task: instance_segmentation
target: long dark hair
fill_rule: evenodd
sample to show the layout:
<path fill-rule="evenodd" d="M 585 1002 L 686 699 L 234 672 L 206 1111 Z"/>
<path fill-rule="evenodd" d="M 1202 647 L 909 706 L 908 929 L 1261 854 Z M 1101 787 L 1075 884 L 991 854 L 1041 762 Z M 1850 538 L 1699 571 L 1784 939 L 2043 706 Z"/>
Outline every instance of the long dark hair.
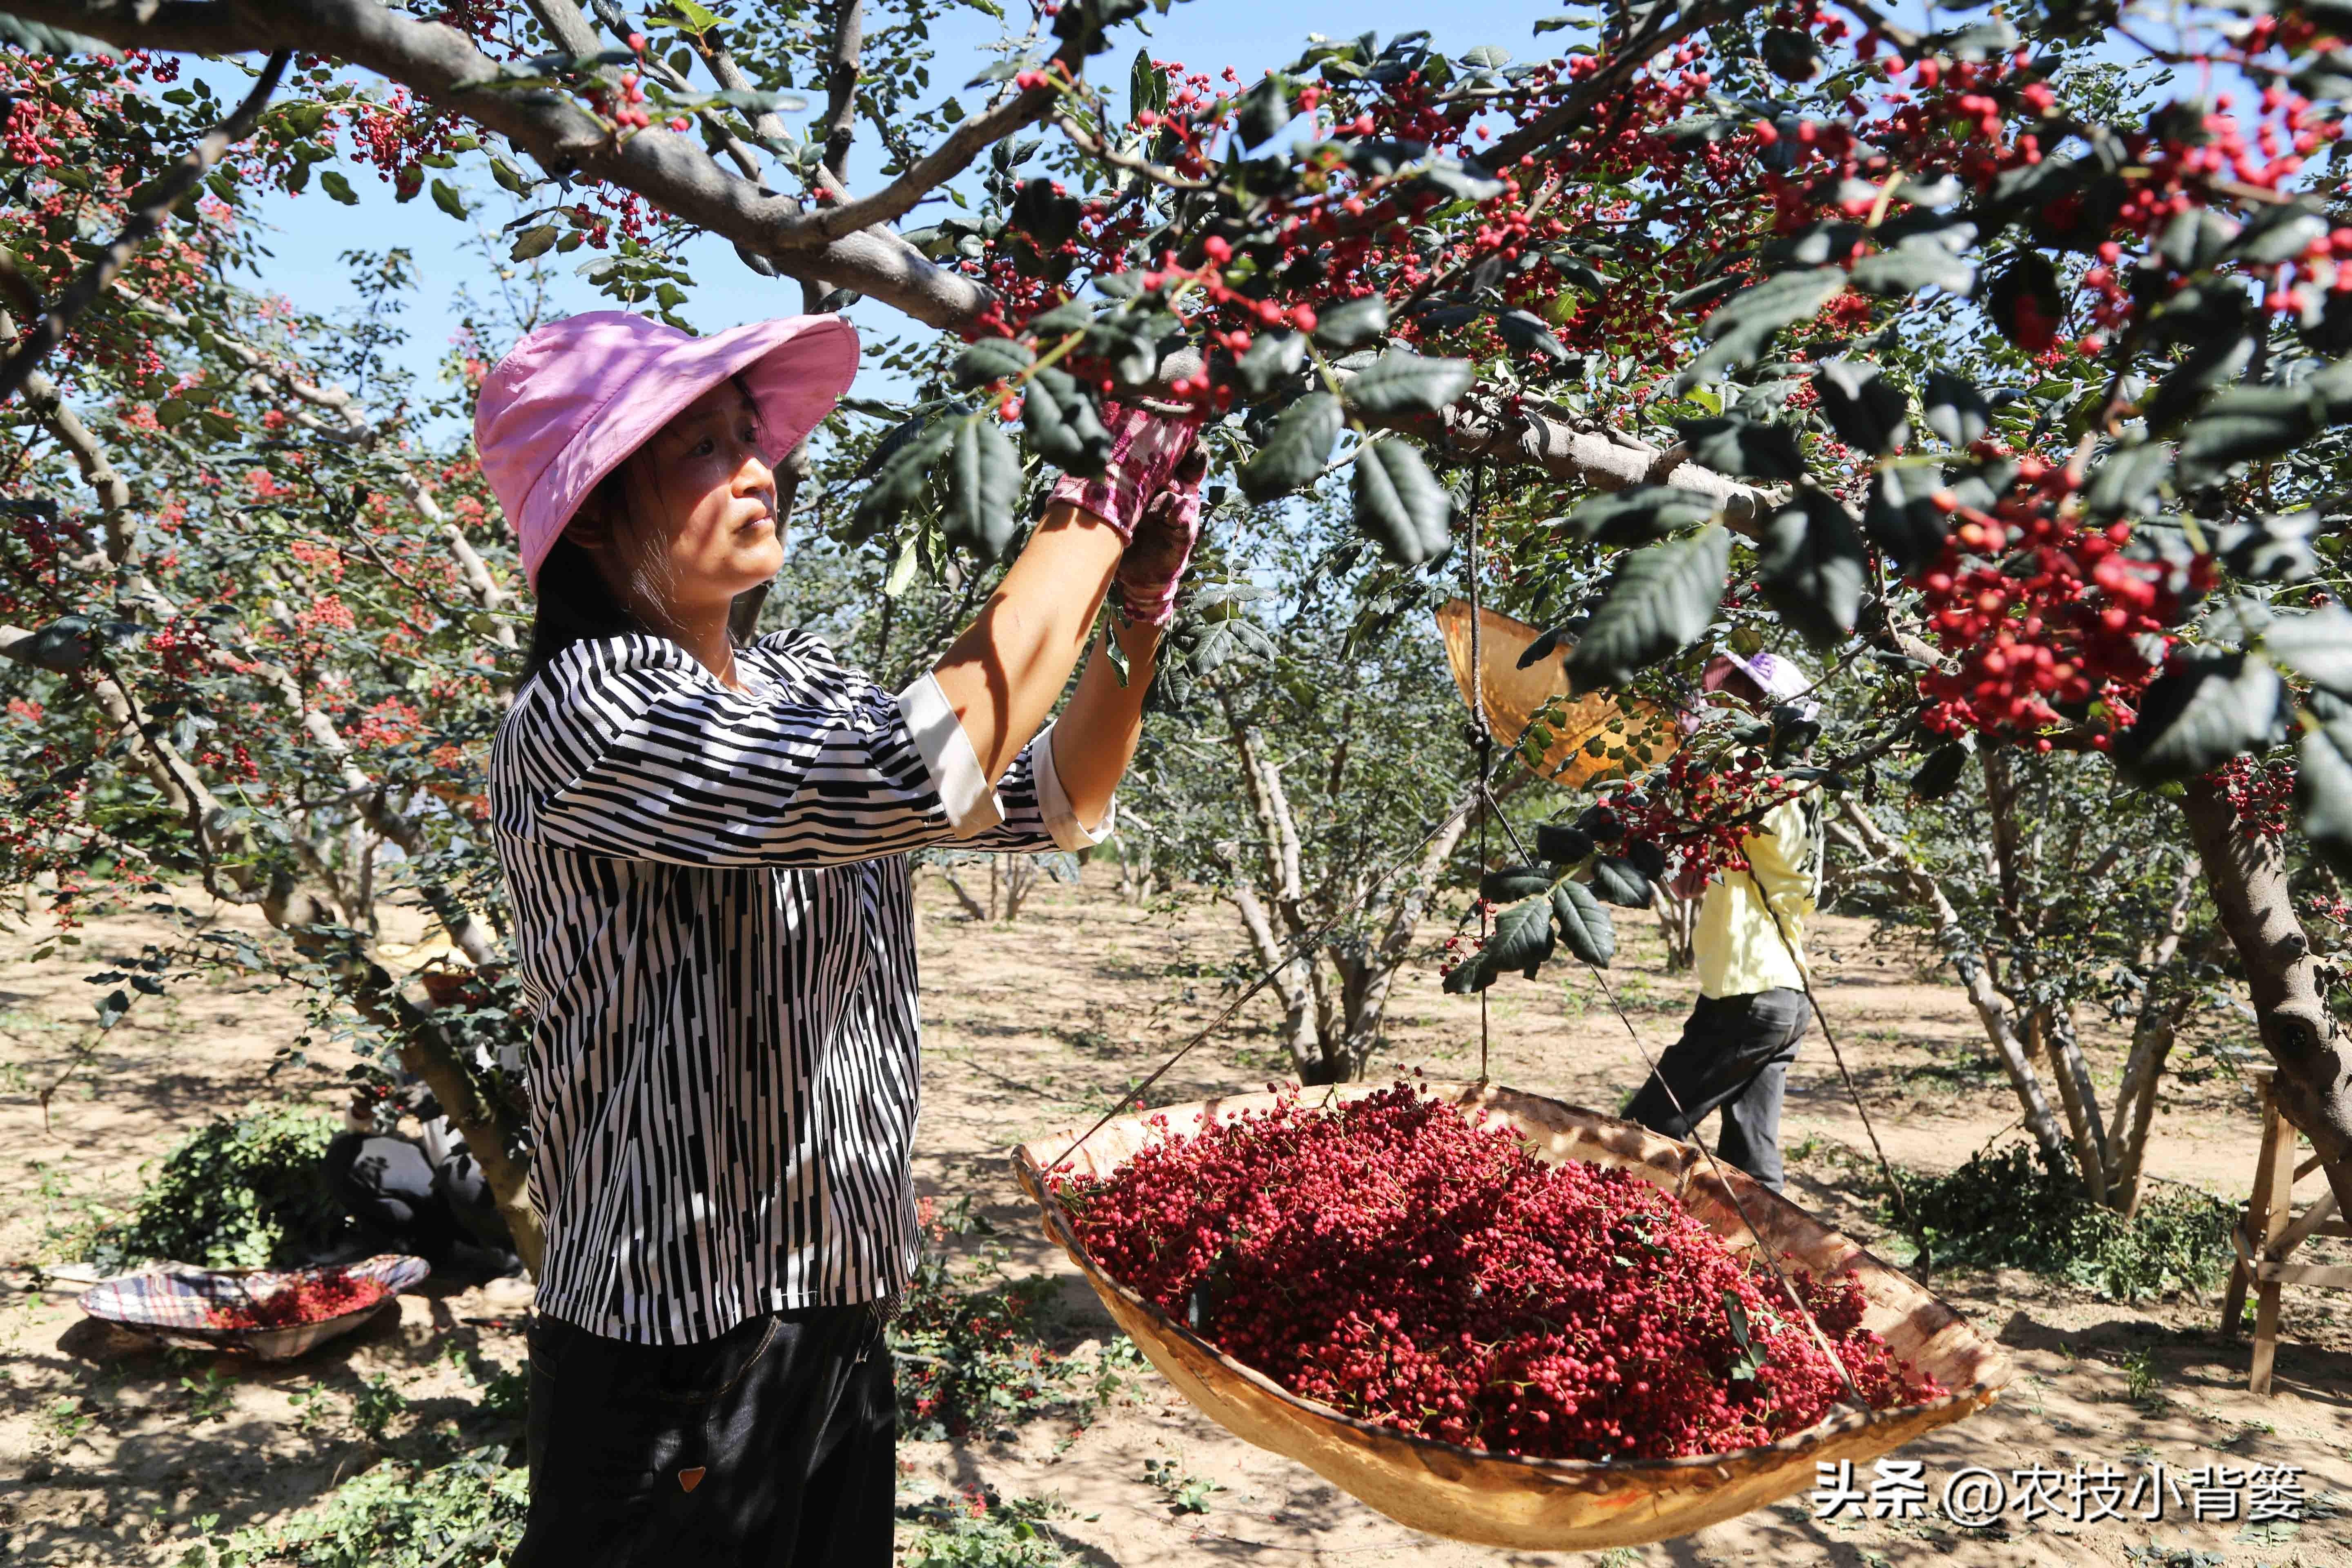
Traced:
<path fill-rule="evenodd" d="M 589 552 L 573 540 L 559 536 L 541 566 L 529 649 L 518 685 L 527 684 L 566 649 L 577 642 L 598 640 L 651 629 L 620 603 Z"/>

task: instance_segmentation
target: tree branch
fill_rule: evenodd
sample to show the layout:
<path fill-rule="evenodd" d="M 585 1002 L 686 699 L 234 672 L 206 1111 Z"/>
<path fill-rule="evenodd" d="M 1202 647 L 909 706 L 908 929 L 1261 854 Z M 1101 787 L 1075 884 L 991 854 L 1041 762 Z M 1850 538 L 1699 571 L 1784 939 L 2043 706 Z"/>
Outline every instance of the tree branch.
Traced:
<path fill-rule="evenodd" d="M 234 111 L 206 132 L 173 165 L 139 194 L 132 215 L 115 239 L 89 261 L 47 311 L 27 330 L 0 368 L 0 402 L 5 402 L 22 389 L 39 363 L 62 342 L 73 324 L 103 294 L 125 264 L 157 235 L 174 206 L 191 193 L 228 148 L 252 134 L 260 113 L 278 86 L 291 52 L 282 47 L 270 55 L 252 89 Z"/>
<path fill-rule="evenodd" d="M 972 279 L 933 264 L 886 228 L 851 234 L 836 216 L 803 213 L 798 200 L 766 191 L 723 170 L 694 139 L 658 129 L 617 138 L 586 111 L 558 94 L 502 89 L 498 64 L 452 27 L 420 21 L 368 0 L 223 0 L 157 12 L 173 18 L 168 28 L 143 21 L 133 0 L 21 0 L 16 13 L 126 46 L 236 53 L 271 45 L 343 60 L 397 82 L 507 138 L 552 174 L 586 175 L 635 192 L 687 223 L 732 240 L 792 276 L 823 278 L 854 289 L 931 326 L 956 331 L 986 310 L 994 295 Z M 922 167 L 959 171 L 978 149 L 951 157 L 962 145 L 954 136 Z M 1043 113 L 1056 95 L 1041 88 L 1010 100 L 997 114 L 1036 99 L 1033 118 Z"/>
<path fill-rule="evenodd" d="M 828 68 L 824 164 L 838 183 L 846 180 L 848 156 L 853 143 L 856 117 L 856 91 L 861 70 L 863 0 L 835 0 L 835 17 L 832 54 Z"/>
<path fill-rule="evenodd" d="M 692 139 L 656 129 L 620 139 L 560 94 L 500 89 L 498 65 L 458 32 L 361 0 L 12 0 L 16 13 L 128 46 L 232 54 L 270 43 L 350 62 L 403 85 L 505 137 L 551 173 L 597 178 L 638 194 L 680 220 L 719 236 L 793 278 L 852 289 L 937 330 L 961 332 L 986 312 L 996 298 L 982 283 L 929 260 L 885 226 L 962 170 L 988 145 L 1051 114 L 1062 96 L 1054 87 L 1028 88 L 965 122 L 881 192 L 814 211 L 726 172 Z M 1720 499 L 1734 528 L 1751 527 L 1759 511 L 1756 489 L 1685 461 L 1660 476 L 1661 451 L 1626 437 L 1584 430 L 1537 412 L 1457 409 L 1391 424 L 1454 458 L 1538 467 L 1555 478 L 1609 490 L 1660 479 Z M 703 50 L 716 79 L 731 89 L 750 83 L 715 43 Z M 1084 45 L 1066 39 L 1054 58 L 1074 79 Z M 1170 355 L 1162 377 L 1186 373 L 1188 355 Z M 762 115 L 760 134 L 782 136 L 782 121 Z"/>

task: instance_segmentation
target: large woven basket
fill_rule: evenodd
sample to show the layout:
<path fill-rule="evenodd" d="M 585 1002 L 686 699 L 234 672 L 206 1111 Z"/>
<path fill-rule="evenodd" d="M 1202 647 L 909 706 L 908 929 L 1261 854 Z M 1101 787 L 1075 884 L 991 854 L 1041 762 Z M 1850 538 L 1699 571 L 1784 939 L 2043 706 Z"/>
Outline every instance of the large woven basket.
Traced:
<path fill-rule="evenodd" d="M 1672 1460 L 1589 1462 L 1524 1458 L 1406 1436 L 1298 1396 L 1220 1352 L 1104 1271 L 1088 1255 L 1043 1180 L 1076 1130 L 1020 1146 L 1013 1156 L 1017 1178 L 1041 1206 L 1046 1233 L 1070 1255 L 1118 1322 L 1164 1375 L 1209 1416 L 1249 1442 L 1295 1459 L 1392 1519 L 1435 1535 L 1491 1546 L 1537 1550 L 1594 1550 L 1675 1538 L 1780 1500 L 1816 1483 L 1816 1463 L 1869 1459 L 1989 1405 L 2012 1373 L 2006 1357 L 1932 1293 L 1736 1170 L 1724 1172 L 1757 1227 L 1782 1257 L 1814 1273 L 1853 1269 L 1868 1300 L 1865 1321 L 1901 1359 L 1952 1392 L 1930 1402 L 1864 1415 L 1851 1407 L 1769 1447 Z M 1737 1251 L 1756 1245 L 1716 1174 L 1697 1149 L 1588 1110 L 1497 1086 L 1432 1083 L 1424 1090 L 1515 1126 L 1546 1161 L 1578 1159 L 1625 1169 L 1667 1192 Z M 1277 1103 L 1274 1095 L 1253 1093 L 1115 1119 L 1069 1158 L 1070 1173 L 1104 1175 L 1162 1135 L 1154 1120 L 1176 1134 Z M 1377 1091 L 1374 1085 L 1327 1090 L 1343 1101 Z"/>
<path fill-rule="evenodd" d="M 171 1261 L 100 1283 L 78 1300 L 85 1313 L 175 1346 L 228 1351 L 271 1362 L 289 1360 L 355 1330 L 393 1307 L 397 1293 L 424 1279 L 431 1270 L 425 1259 L 407 1255 L 383 1254 L 337 1268 L 336 1272 L 376 1280 L 385 1286 L 386 1295 L 365 1307 L 328 1319 L 271 1328 L 217 1328 L 210 1321 L 215 1309 L 236 1307 L 301 1278 L 328 1272 L 320 1267 L 271 1269 L 213 1269 Z"/>

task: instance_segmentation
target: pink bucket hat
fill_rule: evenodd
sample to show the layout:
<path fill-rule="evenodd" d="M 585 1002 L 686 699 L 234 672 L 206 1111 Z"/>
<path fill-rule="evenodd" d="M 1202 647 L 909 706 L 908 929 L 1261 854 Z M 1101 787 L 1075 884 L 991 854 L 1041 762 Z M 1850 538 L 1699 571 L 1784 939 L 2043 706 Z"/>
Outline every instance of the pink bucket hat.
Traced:
<path fill-rule="evenodd" d="M 801 315 L 751 324 L 701 338 L 640 315 L 598 310 L 551 322 L 526 335 L 485 378 L 478 400 L 473 433 L 484 473 L 518 537 L 524 574 L 533 588 L 549 551 L 593 488 L 661 427 L 710 388 L 740 374 L 760 412 L 768 461 L 778 461 L 829 413 L 851 384 L 860 354 L 856 331 L 837 315 Z"/>

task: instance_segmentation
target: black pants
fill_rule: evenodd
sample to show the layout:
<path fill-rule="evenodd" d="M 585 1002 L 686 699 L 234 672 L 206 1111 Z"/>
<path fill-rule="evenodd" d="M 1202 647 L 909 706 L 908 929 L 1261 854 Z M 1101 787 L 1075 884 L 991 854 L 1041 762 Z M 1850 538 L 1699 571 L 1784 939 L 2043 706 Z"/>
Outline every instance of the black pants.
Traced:
<path fill-rule="evenodd" d="M 530 1392 L 527 1436 L 532 1491 L 526 1531 L 509 1568 L 887 1568 L 893 1552 L 896 1408 L 891 1361 L 878 1313 L 867 1306 L 810 1309 L 755 1316 L 712 1341 L 677 1348 L 631 1344 L 541 1317 L 530 1329 Z"/>
<path fill-rule="evenodd" d="M 427 1121 L 425 1141 L 388 1133 L 342 1132 L 331 1142 L 322 1162 L 327 1179 L 348 1212 L 360 1220 L 375 1242 L 416 1254 L 437 1268 L 446 1266 L 461 1241 L 510 1254 L 511 1242 L 486 1182 L 462 1140 L 439 1121 Z"/>
<path fill-rule="evenodd" d="M 1811 1008 L 1803 991 L 1775 987 L 1760 993 L 1698 1000 L 1679 1039 L 1659 1057 L 1654 1072 L 1629 1103 L 1625 1116 L 1654 1131 L 1687 1142 L 1709 1112 L 1720 1109 L 1722 1119 L 1716 1149 L 1718 1158 L 1744 1170 L 1776 1193 L 1783 1186 L 1783 1163 L 1778 1141 L 1786 1073 L 1811 1023 Z"/>

